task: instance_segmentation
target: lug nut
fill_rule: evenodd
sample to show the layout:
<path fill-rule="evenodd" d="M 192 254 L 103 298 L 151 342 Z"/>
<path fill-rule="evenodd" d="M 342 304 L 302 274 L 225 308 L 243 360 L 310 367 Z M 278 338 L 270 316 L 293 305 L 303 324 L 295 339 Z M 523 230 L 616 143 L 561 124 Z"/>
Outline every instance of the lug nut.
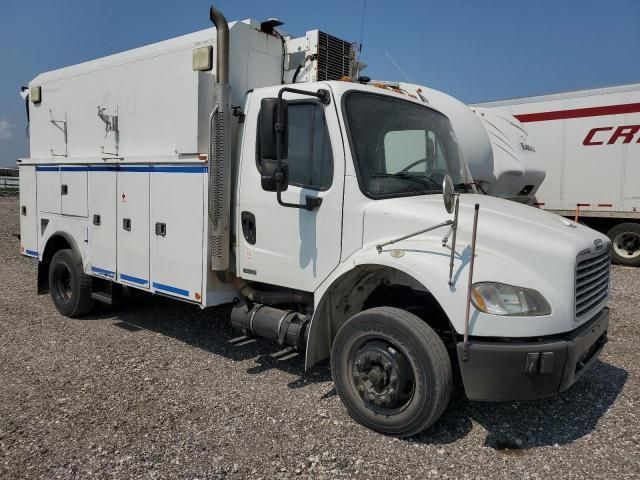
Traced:
<path fill-rule="evenodd" d="M 391 362 L 386 362 L 384 365 L 384 369 L 387 371 L 391 370 L 392 366 Z"/>

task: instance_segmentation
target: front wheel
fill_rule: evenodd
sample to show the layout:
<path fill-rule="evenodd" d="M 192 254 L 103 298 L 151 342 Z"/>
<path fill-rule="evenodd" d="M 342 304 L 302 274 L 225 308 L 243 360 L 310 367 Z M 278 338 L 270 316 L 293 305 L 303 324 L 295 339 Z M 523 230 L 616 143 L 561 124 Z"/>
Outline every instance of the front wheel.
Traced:
<path fill-rule="evenodd" d="M 433 424 L 441 415 L 448 404 L 451 395 L 452 377 L 450 360 L 447 351 L 439 337 L 424 321 L 412 314 L 398 308 L 378 307 L 354 315 L 339 330 L 332 345 L 331 366 L 336 390 L 352 418 L 366 427 L 390 435 L 405 437 L 419 433 Z"/>
<path fill-rule="evenodd" d="M 634 223 L 623 223 L 612 227 L 606 235 L 612 240 L 612 259 L 614 263 L 623 265 L 636 266 L 640 266 L 640 224 Z"/>

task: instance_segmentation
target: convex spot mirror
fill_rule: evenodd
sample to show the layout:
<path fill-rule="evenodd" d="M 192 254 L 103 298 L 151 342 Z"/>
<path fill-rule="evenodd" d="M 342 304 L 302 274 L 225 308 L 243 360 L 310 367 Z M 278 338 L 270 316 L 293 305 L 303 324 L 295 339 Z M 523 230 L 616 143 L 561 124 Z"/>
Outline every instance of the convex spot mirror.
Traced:
<path fill-rule="evenodd" d="M 444 204 L 445 208 L 449 214 L 453 213 L 455 200 L 454 185 L 452 179 L 448 174 L 444 178 L 442 187 L 443 191 L 443 196 Z"/>
<path fill-rule="evenodd" d="M 281 143 L 281 159 L 286 159 L 288 155 L 288 105 L 286 100 L 280 100 L 277 98 L 263 98 L 261 102 L 258 127 L 259 131 L 260 153 L 261 159 L 268 160 L 278 160 L 278 143 Z M 280 110 L 280 122 L 278 122 L 278 110 Z M 281 135 L 277 135 L 280 131 Z"/>
<path fill-rule="evenodd" d="M 270 160 L 262 162 L 261 173 L 261 186 L 263 190 L 271 192 L 277 192 L 278 188 L 278 182 L 280 182 L 280 191 L 286 191 L 288 187 L 289 173 L 288 165 L 282 161 L 279 174 L 277 162 L 278 161 Z"/>

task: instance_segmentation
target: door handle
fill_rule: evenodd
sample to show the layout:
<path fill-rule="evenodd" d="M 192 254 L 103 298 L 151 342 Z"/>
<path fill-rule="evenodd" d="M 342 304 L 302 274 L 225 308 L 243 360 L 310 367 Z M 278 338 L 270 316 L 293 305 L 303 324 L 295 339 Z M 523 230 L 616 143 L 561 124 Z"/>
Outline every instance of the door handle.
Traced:
<path fill-rule="evenodd" d="M 162 223 L 158 222 L 155 225 L 155 234 L 159 236 L 166 236 L 166 223 Z"/>
<path fill-rule="evenodd" d="M 131 231 L 131 219 L 127 218 L 123 218 L 123 229 L 126 231 Z"/>
<path fill-rule="evenodd" d="M 68 185 L 64 184 L 62 185 L 61 186 L 61 195 L 67 195 L 68 193 Z"/>
<path fill-rule="evenodd" d="M 93 217 L 93 224 L 97 226 L 101 225 L 101 216 L 97 214 L 94 214 Z"/>
<path fill-rule="evenodd" d="M 252 213 L 244 210 L 241 214 L 241 221 L 243 234 L 247 242 L 252 245 L 256 243 L 256 226 L 255 215 Z"/>

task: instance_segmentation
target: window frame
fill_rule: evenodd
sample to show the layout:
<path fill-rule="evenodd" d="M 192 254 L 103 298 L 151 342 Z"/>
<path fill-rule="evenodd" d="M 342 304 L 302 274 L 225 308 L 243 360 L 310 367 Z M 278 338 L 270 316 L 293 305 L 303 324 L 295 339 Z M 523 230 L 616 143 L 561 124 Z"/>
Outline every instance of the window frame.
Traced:
<path fill-rule="evenodd" d="M 287 100 L 288 105 L 298 105 L 302 104 L 320 106 L 322 113 L 322 119 L 328 143 L 330 156 L 330 172 L 328 185 L 321 187 L 303 184 L 289 180 L 289 186 L 295 186 L 304 189 L 315 191 L 328 191 L 333 185 L 335 172 L 334 165 L 334 152 L 326 116 L 326 112 L 325 105 L 318 100 L 310 99 L 296 99 L 294 100 Z M 260 117 L 258 114 L 256 122 L 256 144 L 255 148 L 256 154 L 256 166 L 259 173 L 262 173 L 262 168 L 261 161 L 263 161 L 260 151 L 260 124 L 259 126 Z M 287 159 L 283 159 L 283 163 L 287 161 Z"/>

